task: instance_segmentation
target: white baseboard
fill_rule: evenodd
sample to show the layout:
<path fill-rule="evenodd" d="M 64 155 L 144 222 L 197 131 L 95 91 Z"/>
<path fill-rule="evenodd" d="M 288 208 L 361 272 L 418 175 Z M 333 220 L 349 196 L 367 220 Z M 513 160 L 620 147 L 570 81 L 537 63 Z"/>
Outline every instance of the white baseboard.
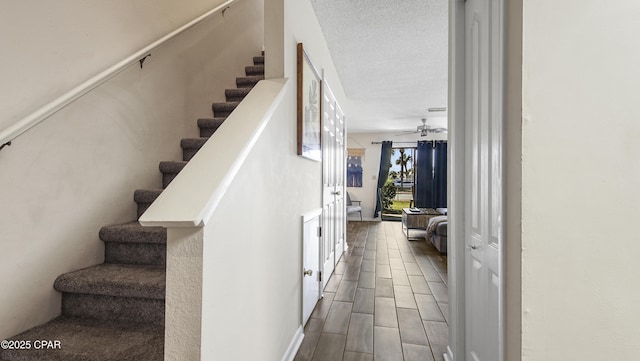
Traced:
<path fill-rule="evenodd" d="M 281 361 L 293 361 L 301 344 L 304 337 L 303 326 L 299 326 L 284 355 Z"/>
<path fill-rule="evenodd" d="M 447 346 L 447 351 L 444 355 L 444 360 L 447 361 L 452 361 L 454 360 L 453 353 L 449 346 Z"/>

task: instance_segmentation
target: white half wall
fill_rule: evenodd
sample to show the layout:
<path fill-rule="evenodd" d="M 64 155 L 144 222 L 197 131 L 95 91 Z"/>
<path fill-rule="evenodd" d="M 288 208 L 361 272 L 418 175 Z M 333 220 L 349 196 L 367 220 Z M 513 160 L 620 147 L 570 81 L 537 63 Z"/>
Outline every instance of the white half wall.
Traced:
<path fill-rule="evenodd" d="M 365 154 L 362 165 L 363 169 L 363 187 L 350 187 L 346 188 L 353 200 L 361 201 L 363 220 L 380 220 L 380 217 L 374 219 L 373 217 L 376 204 L 376 193 L 380 163 L 381 144 L 372 144 L 372 142 L 378 142 L 390 140 L 396 143 L 392 147 L 411 146 L 410 144 L 400 142 L 407 142 L 411 143 L 415 146 L 418 140 L 447 140 L 446 134 L 433 134 L 428 137 L 422 137 L 418 134 L 396 135 L 399 133 L 348 133 L 347 148 L 361 148 L 365 149 Z M 350 217 L 351 220 L 359 219 L 357 214 Z"/>
<path fill-rule="evenodd" d="M 638 337 L 640 288 L 636 273 L 639 263 L 638 218 L 640 174 L 640 109 L 638 105 L 638 85 L 640 81 L 640 48 L 637 44 L 640 3 L 633 1 L 604 2 L 593 0 L 579 1 L 525 0 L 523 10 L 523 105 L 522 152 L 522 360 L 636 360 L 640 351 L 640 341 Z"/>
<path fill-rule="evenodd" d="M 60 274 L 103 262 L 103 243 L 97 238 L 100 226 L 135 220 L 134 189 L 161 188 L 161 176 L 158 169 L 158 161 L 183 159 L 179 144 L 181 137 L 198 137 L 197 118 L 211 117 L 211 103 L 224 101 L 224 88 L 235 88 L 235 76 L 244 76 L 244 66 L 252 64 L 252 57 L 258 55 L 263 45 L 262 0 L 242 0 L 225 12 L 225 17 L 217 16 L 199 25 L 153 53 L 146 61 L 143 69 L 133 66 L 29 131 L 0 152 L 0 198 L 4 207 L 0 208 L 0 234 L 3 240 L 0 261 L 0 288 L 6 291 L 0 294 L 0 340 L 53 318 L 60 313 L 60 294 L 53 289 L 53 282 Z M 120 32 L 130 18 L 115 16 L 129 6 L 137 8 L 130 16 L 144 10 L 143 3 L 137 0 L 126 6 L 123 1 L 88 4 L 77 1 L 48 4 L 28 2 L 7 4 L 10 8 L 24 6 L 47 15 L 42 24 L 34 24 L 22 17 L 25 26 L 34 26 L 21 32 L 0 32 L 0 37 L 11 37 L 11 43 L 20 42 L 43 52 L 26 62 L 24 69 L 41 69 L 23 77 L 27 85 L 32 84 L 30 77 L 46 68 L 49 76 L 38 79 L 38 86 L 27 89 L 35 96 L 29 102 L 39 99 L 39 86 L 48 87 L 58 78 L 81 79 L 92 71 L 72 66 L 73 62 L 65 63 L 63 71 L 56 68 L 60 59 L 47 55 L 53 46 L 83 55 L 91 46 L 59 35 L 42 49 L 31 32 L 42 33 L 55 24 L 65 27 L 91 20 L 96 22 L 95 27 L 73 28 L 79 38 L 88 37 L 95 48 L 114 50 L 107 59 L 119 58 L 123 49 L 102 38 L 109 35 L 94 36 L 93 31 Z M 170 13 L 167 1 L 147 3 L 155 17 L 145 18 L 144 31 L 157 30 L 141 38 L 156 37 L 163 25 L 172 25 L 188 15 L 199 13 L 205 2 L 192 2 L 193 7 L 175 2 L 176 14 Z M 11 101 L 23 91 L 14 87 L 13 74 L 0 84 L 0 102 Z M 15 68 L 25 54 L 15 54 L 3 47 L 2 77 L 8 68 Z M 0 28 L 5 29 L 7 15 L 18 10 L 2 9 Z M 133 44 L 128 44 L 126 49 L 145 45 L 140 38 Z M 96 7 L 106 19 L 95 20 Z M 23 45 L 14 44 L 18 52 Z"/>
<path fill-rule="evenodd" d="M 301 324 L 302 238 L 301 215 L 321 205 L 321 164 L 297 156 L 295 109 L 296 82 L 288 81 L 284 101 L 275 113 L 205 227 L 203 261 L 202 360 L 253 360 L 280 361 Z M 251 347 L 247 347 L 247 340 L 251 340 Z"/>

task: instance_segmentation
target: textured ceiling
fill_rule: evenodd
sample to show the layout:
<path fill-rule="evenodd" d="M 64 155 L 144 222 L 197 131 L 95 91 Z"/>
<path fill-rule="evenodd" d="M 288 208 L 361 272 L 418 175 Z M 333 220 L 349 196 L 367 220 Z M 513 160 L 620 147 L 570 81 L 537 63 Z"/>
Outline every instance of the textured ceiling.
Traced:
<path fill-rule="evenodd" d="M 349 132 L 386 132 L 415 130 L 421 123 L 420 119 L 426 117 L 428 124 L 434 127 L 446 127 L 446 113 L 429 114 L 426 109 L 436 107 L 447 107 L 447 55 L 448 49 L 447 0 L 311 0 L 321 26 L 348 100 L 347 111 Z"/>

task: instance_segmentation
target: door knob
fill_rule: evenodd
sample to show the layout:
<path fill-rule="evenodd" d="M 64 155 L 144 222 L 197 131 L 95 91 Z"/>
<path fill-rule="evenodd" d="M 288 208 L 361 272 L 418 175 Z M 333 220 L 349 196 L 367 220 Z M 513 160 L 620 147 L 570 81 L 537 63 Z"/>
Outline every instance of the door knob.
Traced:
<path fill-rule="evenodd" d="M 308 270 L 305 269 L 303 272 L 303 275 L 306 276 L 312 276 L 313 272 L 314 271 L 310 269 Z"/>
<path fill-rule="evenodd" d="M 470 245 L 466 247 L 470 248 L 469 249 L 475 250 L 479 247 L 475 245 Z"/>
<path fill-rule="evenodd" d="M 333 195 L 339 196 L 341 193 L 340 191 L 335 191 L 337 192 L 332 192 Z"/>

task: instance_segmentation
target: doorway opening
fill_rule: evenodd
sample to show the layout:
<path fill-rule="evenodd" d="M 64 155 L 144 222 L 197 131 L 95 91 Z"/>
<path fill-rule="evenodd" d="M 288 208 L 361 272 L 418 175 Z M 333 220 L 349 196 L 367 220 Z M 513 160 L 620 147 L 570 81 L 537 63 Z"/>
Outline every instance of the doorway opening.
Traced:
<path fill-rule="evenodd" d="M 381 214 L 382 220 L 391 221 L 401 221 L 402 208 L 410 208 L 414 206 L 415 176 L 414 160 L 416 159 L 416 147 L 393 147 L 391 151 L 391 165 L 388 178 L 383 186 L 381 194 L 383 207 Z"/>

